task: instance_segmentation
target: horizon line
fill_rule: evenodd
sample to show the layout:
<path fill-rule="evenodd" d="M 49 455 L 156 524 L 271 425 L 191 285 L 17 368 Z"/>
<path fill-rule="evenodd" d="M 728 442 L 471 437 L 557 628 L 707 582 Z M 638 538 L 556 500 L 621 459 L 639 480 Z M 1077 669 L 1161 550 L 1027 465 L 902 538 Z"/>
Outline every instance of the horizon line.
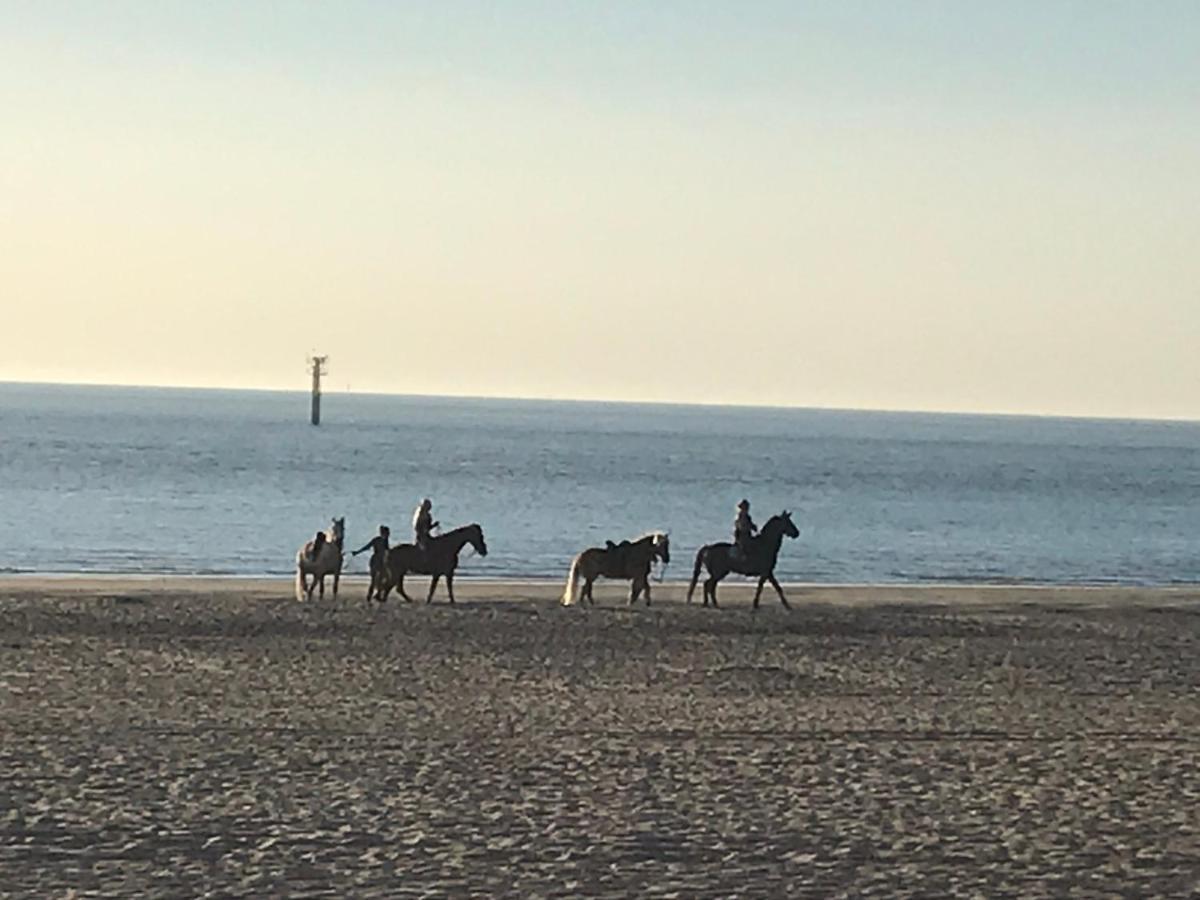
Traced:
<path fill-rule="evenodd" d="M 1023 412 L 1000 410 L 955 410 L 936 408 L 844 406 L 810 404 L 806 405 L 742 402 L 703 402 L 697 401 L 561 396 L 490 395 L 471 393 L 429 393 L 332 388 L 321 391 L 323 396 L 333 395 L 419 399 L 441 399 L 578 404 L 601 404 L 633 406 L 683 407 L 705 409 L 742 409 L 844 413 L 873 413 L 903 415 L 922 415 L 1122 422 L 1147 422 L 1189 424 L 1200 424 L 1200 417 L 1187 416 L 1094 414 L 1050 412 Z M 307 396 L 311 393 L 307 387 L 288 388 L 253 386 L 227 386 L 184 384 L 159 384 L 95 381 L 45 381 L 0 378 L 0 386 L 111 388 L 290 394 Z"/>

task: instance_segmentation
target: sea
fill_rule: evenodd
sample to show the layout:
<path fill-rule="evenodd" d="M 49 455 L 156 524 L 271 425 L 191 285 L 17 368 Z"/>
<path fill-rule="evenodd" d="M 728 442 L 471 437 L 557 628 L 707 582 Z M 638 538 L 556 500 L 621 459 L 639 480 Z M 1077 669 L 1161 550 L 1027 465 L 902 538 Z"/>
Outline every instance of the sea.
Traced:
<path fill-rule="evenodd" d="M 1000 583 L 1173 585 L 1200 583 L 1200 423 L 371 395 L 326 393 L 321 427 L 310 426 L 308 393 L 12 384 L 0 384 L 0 571 L 8 573 L 98 573 L 258 576 L 291 574 L 297 548 L 336 516 L 345 516 L 351 550 L 388 523 L 395 539 L 408 539 L 413 507 L 427 495 L 443 528 L 480 522 L 490 553 L 464 555 L 460 576 L 511 579 L 561 579 L 577 550 L 657 529 L 670 532 L 672 555 L 666 578 L 687 578 L 700 545 L 730 538 L 736 503 L 746 497 L 758 522 L 789 509 L 801 533 L 782 548 L 778 572 L 787 581 L 818 583 Z M 365 570 L 366 555 L 353 560 L 351 571 Z"/>

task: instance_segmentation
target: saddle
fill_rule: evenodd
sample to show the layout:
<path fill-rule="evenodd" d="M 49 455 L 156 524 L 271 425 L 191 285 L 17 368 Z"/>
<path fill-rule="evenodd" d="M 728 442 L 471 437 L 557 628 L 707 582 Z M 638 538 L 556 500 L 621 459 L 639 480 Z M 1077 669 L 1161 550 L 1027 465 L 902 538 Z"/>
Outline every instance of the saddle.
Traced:
<path fill-rule="evenodd" d="M 631 546 L 631 542 L 627 540 L 623 540 L 620 544 L 615 543 L 611 540 L 607 540 L 605 549 L 610 561 L 617 567 L 623 569 L 625 558 L 625 551 Z"/>
<path fill-rule="evenodd" d="M 756 538 L 750 538 L 741 544 L 733 543 L 731 549 L 730 558 L 734 561 L 744 563 L 748 563 L 753 559 L 756 550 L 755 543 Z"/>

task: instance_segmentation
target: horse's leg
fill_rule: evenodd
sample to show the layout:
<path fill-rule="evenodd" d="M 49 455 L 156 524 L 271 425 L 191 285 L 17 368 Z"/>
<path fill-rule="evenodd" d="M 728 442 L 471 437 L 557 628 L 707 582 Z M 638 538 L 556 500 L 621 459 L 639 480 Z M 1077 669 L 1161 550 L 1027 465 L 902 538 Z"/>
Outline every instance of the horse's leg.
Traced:
<path fill-rule="evenodd" d="M 594 606 L 595 603 L 592 591 L 595 578 L 594 576 L 586 578 L 582 596 L 588 601 L 589 605 Z"/>
<path fill-rule="evenodd" d="M 651 592 L 649 575 L 644 577 L 644 591 L 647 607 L 651 606 Z"/>
<path fill-rule="evenodd" d="M 785 609 L 791 609 L 790 605 L 787 600 L 782 590 L 781 586 L 773 574 L 774 573 L 769 573 L 766 577 L 775 589 L 781 602 Z"/>
<path fill-rule="evenodd" d="M 757 610 L 759 607 L 762 590 L 766 580 L 766 576 L 764 575 L 759 578 L 753 602 L 753 608 Z"/>
<path fill-rule="evenodd" d="M 720 578 L 713 574 L 708 580 L 705 585 L 711 600 L 711 605 L 715 608 L 719 608 L 717 597 L 717 588 Z"/>
<path fill-rule="evenodd" d="M 631 606 L 635 604 L 641 592 L 641 579 L 639 576 L 635 576 L 631 581 L 631 586 L 629 604 Z"/>
<path fill-rule="evenodd" d="M 446 585 L 449 597 L 449 601 L 452 605 L 456 603 L 453 590 L 453 572 L 448 572 L 445 577 Z"/>
<path fill-rule="evenodd" d="M 324 586 L 325 574 L 326 573 L 322 572 L 319 577 L 319 599 L 323 601 L 324 593 Z"/>
<path fill-rule="evenodd" d="M 439 580 L 440 580 L 440 574 L 434 574 L 431 579 L 429 590 L 427 597 L 427 604 L 431 603 Z"/>
<path fill-rule="evenodd" d="M 398 576 L 396 588 L 398 592 L 404 599 L 408 603 L 413 603 L 414 599 L 405 591 L 404 584 L 404 577 L 406 573 L 402 571 Z"/>
<path fill-rule="evenodd" d="M 342 560 L 339 558 L 337 565 L 334 571 L 333 594 L 334 601 L 337 598 L 342 566 Z"/>

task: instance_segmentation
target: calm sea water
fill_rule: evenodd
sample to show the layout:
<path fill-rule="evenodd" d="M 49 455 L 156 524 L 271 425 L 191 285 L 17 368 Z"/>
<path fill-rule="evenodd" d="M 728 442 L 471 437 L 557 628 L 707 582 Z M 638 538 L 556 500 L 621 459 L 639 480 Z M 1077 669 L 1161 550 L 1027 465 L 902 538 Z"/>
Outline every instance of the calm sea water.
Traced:
<path fill-rule="evenodd" d="M 488 537 L 490 556 L 466 560 L 463 575 L 559 578 L 577 549 L 656 528 L 670 529 L 674 554 L 668 577 L 685 577 L 700 543 L 727 539 L 736 501 L 748 496 L 760 523 L 779 509 L 793 509 L 802 536 L 784 546 L 780 570 L 788 579 L 824 582 L 1119 582 L 1157 584 L 1200 582 L 1200 424 L 371 396 L 327 394 L 322 428 L 308 426 L 306 394 L 18 385 L 0 384 L 0 570 L 14 572 L 210 573 L 248 575 L 290 572 L 296 548 L 334 515 L 347 516 L 348 540 L 358 547 L 384 522 L 404 537 L 415 502 L 429 494 L 444 526 L 479 521 Z"/>

